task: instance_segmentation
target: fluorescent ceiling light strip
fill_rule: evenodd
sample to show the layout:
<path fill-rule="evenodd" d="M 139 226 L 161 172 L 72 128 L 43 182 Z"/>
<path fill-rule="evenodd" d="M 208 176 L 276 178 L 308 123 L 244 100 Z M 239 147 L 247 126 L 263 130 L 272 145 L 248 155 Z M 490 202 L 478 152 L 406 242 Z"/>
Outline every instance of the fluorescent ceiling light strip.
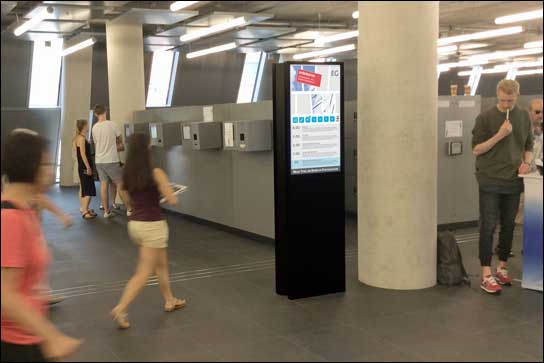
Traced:
<path fill-rule="evenodd" d="M 542 48 L 543 46 L 543 40 L 539 40 L 539 41 L 528 42 L 524 44 L 524 48 L 526 49 L 535 48 Z"/>
<path fill-rule="evenodd" d="M 239 17 L 235 19 L 228 22 L 223 23 L 212 26 L 211 27 L 199 30 L 180 36 L 180 41 L 187 42 L 213 34 L 225 31 L 236 27 L 241 26 L 247 23 L 246 19 L 243 17 Z"/>
<path fill-rule="evenodd" d="M 543 65 L 543 61 L 541 57 L 540 60 L 536 61 L 517 62 L 507 63 L 503 65 L 499 65 L 494 68 L 504 67 L 521 68 L 536 67 L 540 66 L 541 68 Z"/>
<path fill-rule="evenodd" d="M 506 24 L 510 23 L 523 21 L 536 19 L 544 17 L 543 16 L 543 9 L 538 9 L 540 10 L 537 10 L 505 16 L 496 18 L 495 20 L 495 24 Z"/>
<path fill-rule="evenodd" d="M 486 64 L 490 62 L 489 61 L 485 59 L 479 59 L 475 60 L 470 60 L 452 63 L 447 63 L 439 64 L 440 67 L 450 68 L 467 67 Z"/>
<path fill-rule="evenodd" d="M 359 17 L 359 11 L 357 10 L 358 11 L 354 11 L 352 14 L 352 18 L 354 19 L 358 19 Z"/>
<path fill-rule="evenodd" d="M 438 47 L 437 50 L 438 54 L 440 54 L 442 55 L 456 52 L 458 49 L 457 45 L 448 45 L 450 46 Z"/>
<path fill-rule="evenodd" d="M 516 69 L 534 67 L 542 67 L 543 65 L 542 61 L 538 62 L 524 62 L 504 64 L 498 65 L 492 68 L 482 70 L 482 74 L 491 74 L 506 73 L 512 69 Z M 471 73 L 471 71 L 461 71 L 463 72 L 458 72 L 458 76 L 469 76 Z M 525 72 L 523 71 L 517 71 L 520 72 Z"/>
<path fill-rule="evenodd" d="M 467 50 L 476 49 L 486 47 L 490 44 L 484 43 L 467 43 L 465 44 L 461 44 L 459 48 L 461 50 Z"/>
<path fill-rule="evenodd" d="M 498 68 L 496 69 L 492 68 L 490 69 L 484 69 L 480 72 L 483 74 L 493 74 L 506 73 L 512 68 Z M 458 72 L 458 76 L 462 77 L 465 76 L 471 76 L 472 72 L 472 70 L 468 71 L 464 71 Z"/>
<path fill-rule="evenodd" d="M 19 26 L 13 31 L 14 35 L 18 37 L 27 31 L 33 28 L 34 27 L 46 18 L 47 14 L 50 12 L 48 8 L 42 8 L 36 15 Z"/>
<path fill-rule="evenodd" d="M 61 56 L 66 56 L 73 53 L 85 48 L 91 46 L 95 43 L 96 43 L 96 39 L 93 37 L 86 40 L 75 45 L 65 49 L 61 52 Z"/>
<path fill-rule="evenodd" d="M 500 51 L 489 53 L 473 55 L 469 60 L 486 59 L 491 60 L 495 59 L 508 58 L 526 55 L 541 54 L 544 48 L 532 48 L 528 49 L 520 49 L 508 51 Z"/>
<path fill-rule="evenodd" d="M 355 31 L 351 31 L 333 35 L 316 39 L 315 42 L 316 45 L 321 45 L 337 41 L 349 39 L 353 38 L 358 37 L 359 32 L 360 31 L 356 30 Z"/>
<path fill-rule="evenodd" d="M 200 1 L 174 1 L 170 6 L 170 10 L 174 12 L 188 7 L 193 5 L 199 2 Z"/>
<path fill-rule="evenodd" d="M 305 59 L 314 58 L 340 53 L 350 51 L 355 49 L 355 44 L 349 44 L 347 45 L 341 46 L 327 49 L 323 50 L 304 53 L 296 54 L 293 57 L 294 60 L 301 60 Z"/>
<path fill-rule="evenodd" d="M 330 62 L 335 62 L 336 60 L 336 58 L 327 58 L 323 57 L 321 58 L 317 58 L 309 60 L 309 62 L 321 63 Z"/>
<path fill-rule="evenodd" d="M 237 47 L 237 44 L 234 42 L 230 43 L 206 49 L 190 53 L 187 54 L 187 58 L 190 59 L 210 54 L 229 50 L 233 49 Z"/>
<path fill-rule="evenodd" d="M 516 72 L 516 76 L 521 76 L 539 74 L 543 74 L 543 70 L 541 67 L 540 69 L 528 70 L 518 71 Z"/>
<path fill-rule="evenodd" d="M 516 27 L 511 27 L 493 30 L 475 33 L 461 35 L 438 39 L 437 44 L 439 46 L 479 39 L 483 39 L 515 34 L 523 32 L 523 26 L 514 26 Z"/>

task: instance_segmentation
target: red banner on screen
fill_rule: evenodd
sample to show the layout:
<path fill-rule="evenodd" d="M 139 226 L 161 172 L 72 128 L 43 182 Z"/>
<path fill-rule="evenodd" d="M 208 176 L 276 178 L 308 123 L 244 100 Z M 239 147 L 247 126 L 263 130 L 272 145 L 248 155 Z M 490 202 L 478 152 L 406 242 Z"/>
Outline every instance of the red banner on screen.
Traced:
<path fill-rule="evenodd" d="M 320 87 L 321 81 L 322 76 L 319 74 L 311 72 L 301 69 L 300 68 L 297 72 L 296 80 L 297 82 L 306 84 L 318 87 Z"/>

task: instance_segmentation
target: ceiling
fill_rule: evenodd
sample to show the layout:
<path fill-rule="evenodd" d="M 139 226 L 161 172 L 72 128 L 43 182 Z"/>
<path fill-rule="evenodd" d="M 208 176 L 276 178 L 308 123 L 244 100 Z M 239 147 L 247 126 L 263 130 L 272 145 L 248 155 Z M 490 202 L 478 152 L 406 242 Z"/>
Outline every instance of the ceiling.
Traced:
<path fill-rule="evenodd" d="M 52 37 L 62 37 L 68 40 L 94 36 L 105 43 L 105 22 L 116 19 L 142 24 L 144 35 L 144 44 L 147 51 L 163 49 L 176 49 L 184 53 L 236 41 L 239 46 L 235 51 L 242 52 L 263 51 L 274 54 L 290 54 L 321 49 L 313 43 L 312 33 L 333 34 L 357 29 L 357 21 L 350 16 L 357 8 L 357 1 L 202 1 L 186 9 L 173 13 L 169 11 L 170 1 L 2 1 L 2 36 L 14 37 L 12 30 L 39 7 L 50 6 L 54 10 L 46 20 L 20 37 L 25 40 L 46 39 Z M 494 19 L 499 16 L 542 8 L 542 1 L 440 1 L 440 37 L 455 35 L 499 28 L 494 23 Z M 496 38 L 477 42 L 488 44 L 484 48 L 462 51 L 440 59 L 441 62 L 453 62 L 478 52 L 522 48 L 525 42 L 542 39 L 542 19 L 522 23 L 525 30 L 521 34 Z M 244 15 L 249 21 L 250 25 L 184 44 L 179 40 L 179 36 L 201 28 L 223 22 Z M 339 59 L 352 59 L 356 57 L 356 50 L 335 57 Z M 334 43 L 333 47 L 351 43 L 352 39 Z"/>

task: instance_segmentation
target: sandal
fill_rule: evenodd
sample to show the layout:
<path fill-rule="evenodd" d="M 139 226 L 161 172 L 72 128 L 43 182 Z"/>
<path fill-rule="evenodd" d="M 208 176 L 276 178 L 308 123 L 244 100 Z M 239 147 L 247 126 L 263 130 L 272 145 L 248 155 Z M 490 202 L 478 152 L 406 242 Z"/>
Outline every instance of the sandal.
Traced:
<path fill-rule="evenodd" d="M 130 326 L 130 324 L 128 320 L 128 314 L 126 313 L 115 313 L 112 311 L 113 320 L 115 321 L 119 329 L 128 329 Z"/>
<path fill-rule="evenodd" d="M 48 306 L 52 306 L 57 304 L 65 300 L 66 299 L 62 296 L 58 295 L 52 295 L 48 297 L 47 302 Z"/>
<path fill-rule="evenodd" d="M 95 209 L 89 209 L 88 211 L 92 216 L 96 217 L 98 214 L 93 210 Z"/>
<path fill-rule="evenodd" d="M 85 219 L 92 219 L 96 218 L 96 215 L 91 214 L 89 211 L 86 211 L 83 215 L 82 213 L 82 218 Z"/>
<path fill-rule="evenodd" d="M 165 304 L 164 308 L 165 312 L 172 312 L 176 310 L 180 309 L 186 306 L 186 300 L 182 299 L 175 298 L 173 305 L 172 303 L 168 304 L 170 303 Z"/>

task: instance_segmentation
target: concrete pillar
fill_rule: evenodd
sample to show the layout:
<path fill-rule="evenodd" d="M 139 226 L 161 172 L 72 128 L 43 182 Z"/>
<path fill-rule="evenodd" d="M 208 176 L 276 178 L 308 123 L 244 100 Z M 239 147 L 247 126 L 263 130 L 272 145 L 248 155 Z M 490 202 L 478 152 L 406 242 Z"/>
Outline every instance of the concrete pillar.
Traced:
<path fill-rule="evenodd" d="M 74 170 L 74 162 L 72 155 L 72 141 L 75 136 L 77 119 L 89 119 L 91 92 L 92 62 L 92 47 L 88 47 L 79 51 L 63 57 L 61 92 L 61 106 L 62 110 L 60 135 L 61 139 L 61 153 L 60 182 L 61 186 L 71 186 L 78 185 L 78 177 L 73 175 L 75 170 L 77 176 L 77 169 Z M 86 39 L 78 39 L 65 44 L 64 48 L 78 43 Z"/>
<path fill-rule="evenodd" d="M 439 28 L 439 2 L 365 2 L 359 1 L 358 73 L 358 253 L 359 281 L 377 287 L 402 290 L 432 287 L 436 284 L 437 172 L 437 84 L 436 75 L 437 57 L 436 44 Z"/>
<path fill-rule="evenodd" d="M 118 124 L 121 129 L 123 123 L 133 122 L 133 112 L 145 109 L 144 61 L 143 38 L 142 25 L 123 22 L 119 20 L 114 20 L 106 23 L 107 56 L 108 66 L 109 99 L 110 119 Z"/>

